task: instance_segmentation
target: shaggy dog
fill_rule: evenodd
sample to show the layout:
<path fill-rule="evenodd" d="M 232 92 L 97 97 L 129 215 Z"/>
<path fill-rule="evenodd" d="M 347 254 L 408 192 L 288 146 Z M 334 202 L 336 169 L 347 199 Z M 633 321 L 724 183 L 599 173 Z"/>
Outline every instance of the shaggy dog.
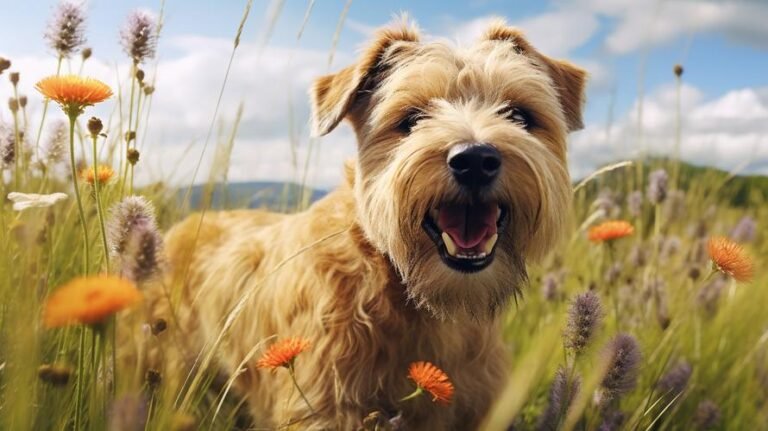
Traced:
<path fill-rule="evenodd" d="M 316 80 L 311 90 L 314 133 L 324 136 L 347 118 L 358 138 L 358 158 L 346 168 L 346 183 L 303 212 L 285 215 L 260 211 L 235 211 L 194 215 L 171 229 L 166 238 L 168 269 L 162 283 L 146 287 L 150 319 L 164 319 L 170 327 L 142 355 L 148 366 L 158 367 L 166 382 L 180 383 L 191 369 L 212 368 L 234 377 L 233 391 L 244 398 L 256 425 L 274 427 L 291 423 L 302 429 L 357 429 L 370 412 L 399 417 L 403 429 L 477 429 L 504 383 L 507 367 L 498 317 L 526 280 L 526 262 L 542 257 L 564 231 L 572 191 L 566 161 L 566 133 L 581 127 L 585 71 L 570 64 L 541 54 L 518 31 L 498 21 L 472 47 L 458 48 L 442 42 L 422 42 L 416 28 L 404 23 L 379 31 L 354 65 Z M 431 361 L 448 374 L 456 389 L 450 405 L 435 405 L 428 395 L 400 403 L 415 387 L 406 377 L 410 362 Z M 295 360 L 295 378 L 315 411 L 296 393 L 288 370 L 260 370 L 255 364 L 269 343 L 291 337 L 306 338 L 312 346 Z"/>

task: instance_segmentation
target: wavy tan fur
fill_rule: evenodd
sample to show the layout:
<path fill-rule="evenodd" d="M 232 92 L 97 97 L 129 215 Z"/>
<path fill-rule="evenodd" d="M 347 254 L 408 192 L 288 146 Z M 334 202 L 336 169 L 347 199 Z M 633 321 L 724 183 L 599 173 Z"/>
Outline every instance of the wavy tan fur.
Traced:
<path fill-rule="evenodd" d="M 253 347 L 271 337 L 307 337 L 313 346 L 296 361 L 297 381 L 318 413 L 312 415 L 294 389 L 285 369 L 274 373 L 255 368 L 256 357 L 235 381 L 236 394 L 245 398 L 255 425 L 273 427 L 295 422 L 298 429 L 357 429 L 368 412 L 379 411 L 389 416 L 401 411 L 406 429 L 472 429 L 478 426 L 501 387 L 508 367 L 500 334 L 500 314 L 526 281 L 526 263 L 539 259 L 556 244 L 567 223 L 571 193 L 564 148 L 568 131 L 580 127 L 585 73 L 578 67 L 538 54 L 518 31 L 496 22 L 474 46 L 460 49 L 443 42 L 422 43 L 414 26 L 404 23 L 379 32 L 355 65 L 317 80 L 311 92 L 315 133 L 328 134 L 344 117 L 351 122 L 358 139 L 358 159 L 347 166 L 347 182 L 303 212 L 287 215 L 256 211 L 236 211 L 195 215 L 170 229 L 166 237 L 169 267 L 163 281 L 146 287 L 148 319 L 166 318 L 170 329 L 142 348 L 142 366 L 160 368 L 166 386 L 178 389 L 191 368 L 212 349 L 213 369 L 229 376 Z M 445 201 L 468 203 L 479 196 L 468 196 L 455 184 L 446 166 L 446 155 L 452 144 L 481 141 L 495 146 L 502 156 L 502 172 L 494 185 L 481 198 L 507 203 L 511 213 L 509 226 L 500 235 L 495 258 L 488 268 L 473 274 L 463 274 L 444 266 L 421 225 L 424 214 Z M 429 360 L 448 373 L 457 390 L 450 406 L 437 406 L 426 397 L 402 403 L 397 400 L 414 390 L 406 375 L 409 362 Z M 534 127 L 527 131 L 502 117 L 499 110 L 511 105 L 525 108 L 534 119 Z M 397 125 L 416 108 L 422 117 L 408 135 L 397 131 Z M 228 317 L 232 326 L 221 336 Z"/>

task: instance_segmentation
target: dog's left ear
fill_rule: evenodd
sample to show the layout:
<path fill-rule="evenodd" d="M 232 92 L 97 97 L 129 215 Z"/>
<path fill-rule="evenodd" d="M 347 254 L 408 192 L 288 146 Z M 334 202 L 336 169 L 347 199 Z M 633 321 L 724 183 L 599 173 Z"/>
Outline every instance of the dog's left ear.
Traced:
<path fill-rule="evenodd" d="M 418 30 L 403 17 L 399 24 L 378 31 L 373 41 L 363 52 L 356 64 L 345 68 L 337 73 L 324 76 L 316 79 L 310 90 L 312 117 L 312 132 L 314 136 L 322 136 L 333 130 L 347 115 L 353 108 L 360 95 L 374 88 L 379 81 L 382 73 L 391 65 L 392 59 L 406 47 L 419 41 Z"/>
<path fill-rule="evenodd" d="M 525 38 L 522 32 L 515 28 L 507 26 L 502 20 L 498 20 L 489 27 L 484 36 L 485 40 L 494 40 L 511 42 L 515 51 L 534 59 L 546 69 L 558 91 L 560 101 L 569 132 L 584 128 L 582 114 L 585 101 L 585 92 L 587 72 L 583 69 L 567 61 L 554 59 L 538 52 Z"/>

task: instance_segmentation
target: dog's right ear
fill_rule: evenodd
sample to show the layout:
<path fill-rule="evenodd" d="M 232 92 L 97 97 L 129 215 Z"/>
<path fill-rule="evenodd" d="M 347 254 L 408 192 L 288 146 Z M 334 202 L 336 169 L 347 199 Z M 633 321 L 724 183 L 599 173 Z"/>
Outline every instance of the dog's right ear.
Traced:
<path fill-rule="evenodd" d="M 419 38 L 418 30 L 404 19 L 397 27 L 383 29 L 378 31 L 373 41 L 363 52 L 356 64 L 345 68 L 337 73 L 323 76 L 315 80 L 310 92 L 312 115 L 312 135 L 317 136 L 322 136 L 333 130 L 346 116 L 354 106 L 358 95 L 375 87 L 381 74 L 390 64 L 386 61 L 406 46 L 418 42 Z"/>

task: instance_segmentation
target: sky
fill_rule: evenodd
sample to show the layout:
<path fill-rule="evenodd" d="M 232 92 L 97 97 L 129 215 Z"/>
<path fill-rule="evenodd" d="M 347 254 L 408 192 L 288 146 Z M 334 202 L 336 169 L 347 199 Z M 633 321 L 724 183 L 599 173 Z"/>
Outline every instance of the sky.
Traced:
<path fill-rule="evenodd" d="M 568 59 L 590 71 L 584 129 L 569 136 L 569 164 L 573 178 L 583 177 L 604 164 L 642 154 L 670 155 L 674 146 L 677 94 L 673 66 L 679 63 L 685 68 L 679 93 L 681 112 L 681 155 L 687 161 L 745 174 L 768 174 L 768 0 L 560 0 L 538 1 L 511 0 L 383 1 L 361 0 L 255 0 L 238 46 L 216 121 L 212 118 L 246 0 L 119 0 L 90 0 L 82 3 L 87 15 L 86 44 L 95 52 L 82 71 L 117 87 L 125 84 L 129 61 L 119 44 L 119 31 L 129 13 L 139 8 L 159 14 L 162 5 L 163 26 L 156 59 L 144 67 L 156 87 L 149 119 L 139 144 L 143 157 L 136 169 L 141 182 L 164 180 L 183 184 L 206 181 L 217 142 L 229 136 L 241 104 L 242 118 L 234 143 L 228 181 L 295 180 L 305 164 L 309 167 L 307 180 L 320 188 L 331 188 L 341 180 L 343 161 L 355 155 L 354 135 L 346 125 L 317 141 L 309 138 L 307 90 L 314 78 L 350 65 L 377 27 L 387 25 L 397 13 L 407 12 L 429 38 L 467 45 L 472 43 L 495 16 L 523 30 L 536 48 L 549 56 Z M 21 74 L 20 91 L 29 97 L 30 125 L 40 124 L 41 99 L 32 86 L 37 80 L 55 72 L 56 56 L 41 37 L 59 1 L 49 0 L 0 0 L 0 56 L 10 59 Z M 107 116 L 116 109 L 116 99 L 85 114 Z M 6 76 L 0 77 L 0 101 L 11 96 Z M 81 60 L 76 56 L 64 65 L 64 70 L 78 72 Z M 11 121 L 4 102 L 0 107 L 0 123 Z M 201 153 L 203 162 L 200 174 L 192 175 Z M 291 142 L 297 143 L 297 158 L 292 157 Z M 213 124 L 213 134 L 206 148 L 206 135 Z M 50 118 L 61 114 L 52 108 Z"/>

